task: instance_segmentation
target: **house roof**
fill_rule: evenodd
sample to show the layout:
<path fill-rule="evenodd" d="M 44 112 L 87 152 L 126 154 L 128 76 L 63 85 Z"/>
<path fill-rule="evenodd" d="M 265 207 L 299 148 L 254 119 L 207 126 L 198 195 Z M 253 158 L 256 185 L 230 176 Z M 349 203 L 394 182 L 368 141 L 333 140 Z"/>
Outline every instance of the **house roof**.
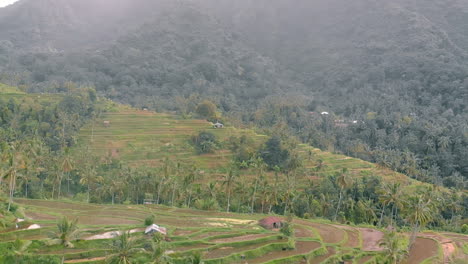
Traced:
<path fill-rule="evenodd" d="M 271 216 L 260 220 L 259 223 L 261 226 L 268 227 L 273 226 L 274 223 L 280 223 L 285 221 L 281 218 L 273 216 Z"/>

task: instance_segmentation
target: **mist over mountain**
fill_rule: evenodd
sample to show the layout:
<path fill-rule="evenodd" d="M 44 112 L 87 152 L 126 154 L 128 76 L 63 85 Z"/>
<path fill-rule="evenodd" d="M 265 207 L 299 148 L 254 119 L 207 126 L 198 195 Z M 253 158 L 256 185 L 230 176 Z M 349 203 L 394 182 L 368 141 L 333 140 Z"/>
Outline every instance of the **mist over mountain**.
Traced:
<path fill-rule="evenodd" d="M 186 98 L 193 94 L 213 101 L 225 112 L 237 116 L 241 121 L 270 127 L 283 122 L 304 141 L 324 149 L 334 150 L 376 162 L 381 162 L 394 169 L 430 181 L 442 181 L 441 176 L 451 185 L 462 176 L 468 177 L 468 113 L 468 4 L 461 0 L 398 0 L 394 1 L 372 0 L 294 0 L 195 0 L 189 1 L 147 0 L 21 0 L 13 5 L 0 10 L 0 80 L 33 91 L 64 92 L 68 81 L 95 87 L 101 95 L 138 106 L 148 106 L 160 110 L 180 110 L 175 97 Z M 329 111 L 339 119 L 359 121 L 360 126 L 335 127 L 332 119 L 311 118 L 309 112 Z M 416 174 L 411 167 L 413 163 L 419 169 Z M 305 100 L 297 102 L 298 95 Z"/>

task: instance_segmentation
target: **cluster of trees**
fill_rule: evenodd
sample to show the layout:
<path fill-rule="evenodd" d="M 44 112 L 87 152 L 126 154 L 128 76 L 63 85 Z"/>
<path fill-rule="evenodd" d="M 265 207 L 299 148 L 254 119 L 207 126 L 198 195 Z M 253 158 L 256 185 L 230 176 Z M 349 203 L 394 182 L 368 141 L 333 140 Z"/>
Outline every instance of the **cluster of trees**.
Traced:
<path fill-rule="evenodd" d="M 57 3 L 58 10 L 75 10 L 58 17 L 45 16 L 40 27 L 52 29 L 41 31 L 48 43 L 36 42 L 35 25 L 25 17 L 15 15 L 24 8 L 34 8 L 38 16 L 50 13 L 30 3 L 0 11 L 0 24 L 8 25 L 0 36 L 0 79 L 30 91 L 65 92 L 70 81 L 95 87 L 101 95 L 140 107 L 145 106 L 158 110 L 177 110 L 184 115 L 195 113 L 213 121 L 218 118 L 213 102 L 227 116 L 240 122 L 268 127 L 284 124 L 303 141 L 323 149 L 340 152 L 381 164 L 421 180 L 451 187 L 465 188 L 468 175 L 467 107 L 468 71 L 467 55 L 468 39 L 463 25 L 467 23 L 463 11 L 468 9 L 461 1 L 444 1 L 444 5 L 420 0 L 400 1 L 383 4 L 366 0 L 346 1 L 342 0 L 298 1 L 293 5 L 284 1 L 194 1 L 182 4 L 169 1 L 136 1 L 121 0 L 115 9 L 129 11 L 103 15 L 103 8 L 87 8 L 97 13 L 83 12 L 83 7 L 109 5 L 109 0 Z M 127 26 L 113 36 L 107 36 L 113 21 L 126 21 Z M 93 21 L 101 17 L 107 17 L 95 28 L 81 28 L 87 23 L 73 23 L 78 16 L 78 21 Z M 71 21 L 67 30 L 53 30 L 58 23 L 55 19 Z M 358 121 L 358 125 L 345 127 L 334 125 L 335 120 Z M 329 118 L 313 117 L 309 112 L 331 112 Z M 198 108 L 193 98 L 210 98 Z M 9 17 L 21 17 L 22 23 L 10 24 Z M 87 41 L 86 47 L 70 32 L 74 32 Z M 107 43 L 97 39 L 100 34 L 111 40 Z"/>
<path fill-rule="evenodd" d="M 264 146 L 256 150 L 248 160 L 239 161 L 243 156 L 234 156 L 231 165 L 216 172 L 218 178 L 199 170 L 195 166 L 167 159 L 157 168 L 130 167 L 110 156 L 103 159 L 95 156 L 89 150 L 83 149 L 79 150 L 79 155 L 71 155 L 66 151 L 58 153 L 47 151 L 43 146 L 30 143 L 26 147 L 12 148 L 2 153 L 11 156 L 13 163 L 3 163 L 2 169 L 7 172 L 2 183 L 12 199 L 13 195 L 31 198 L 68 198 L 97 203 L 130 203 L 141 204 L 145 201 L 152 200 L 157 204 L 211 210 L 224 210 L 229 212 L 293 214 L 300 217 L 321 217 L 346 223 L 401 226 L 412 226 L 414 231 L 428 223 L 431 227 L 460 232 L 462 219 L 468 217 L 468 196 L 464 193 L 420 185 L 410 186 L 384 183 L 379 177 L 371 175 L 356 178 L 347 170 L 323 177 L 320 181 L 307 180 L 307 175 L 303 173 L 301 162 L 282 152 L 293 153 L 294 150 L 271 152 L 264 157 L 271 158 L 268 162 L 260 157 L 267 150 L 274 150 L 285 147 L 280 137 L 271 137 Z M 243 139 L 230 139 L 230 142 L 241 142 Z M 245 144 L 240 144 L 236 148 L 245 148 Z M 40 155 L 34 156 L 41 147 Z"/>

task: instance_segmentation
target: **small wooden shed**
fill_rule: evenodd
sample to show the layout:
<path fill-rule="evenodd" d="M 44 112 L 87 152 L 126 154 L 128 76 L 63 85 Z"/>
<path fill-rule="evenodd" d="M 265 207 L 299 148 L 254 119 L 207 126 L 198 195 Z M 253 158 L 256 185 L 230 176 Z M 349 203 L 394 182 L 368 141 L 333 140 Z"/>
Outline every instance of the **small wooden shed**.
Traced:
<path fill-rule="evenodd" d="M 266 229 L 278 229 L 282 227 L 285 221 L 282 219 L 278 217 L 271 216 L 263 219 L 259 220 L 259 225 Z"/>

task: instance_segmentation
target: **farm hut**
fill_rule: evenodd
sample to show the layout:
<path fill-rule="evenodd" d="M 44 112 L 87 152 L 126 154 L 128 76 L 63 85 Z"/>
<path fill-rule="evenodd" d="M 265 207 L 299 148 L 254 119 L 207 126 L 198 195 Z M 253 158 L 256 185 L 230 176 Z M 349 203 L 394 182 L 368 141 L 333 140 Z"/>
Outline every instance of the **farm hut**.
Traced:
<path fill-rule="evenodd" d="M 41 226 L 37 224 L 34 224 L 30 225 L 27 229 L 27 230 L 31 230 L 40 229 L 41 227 Z"/>
<path fill-rule="evenodd" d="M 222 123 L 216 122 L 218 123 L 213 124 L 213 128 L 217 129 L 224 128 L 224 125 Z"/>
<path fill-rule="evenodd" d="M 271 216 L 260 220 L 259 223 L 259 225 L 266 229 L 277 229 L 282 227 L 284 222 L 284 220 L 278 217 L 275 217 Z"/>
<path fill-rule="evenodd" d="M 145 229 L 145 234 L 149 234 L 160 233 L 164 235 L 168 234 L 167 233 L 167 229 L 163 227 L 161 227 L 155 224 L 153 224 L 149 226 Z"/>
<path fill-rule="evenodd" d="M 321 112 L 321 115 L 329 115 L 329 112 Z"/>
<path fill-rule="evenodd" d="M 110 125 L 110 121 L 104 121 L 103 123 L 104 127 L 109 127 Z"/>

